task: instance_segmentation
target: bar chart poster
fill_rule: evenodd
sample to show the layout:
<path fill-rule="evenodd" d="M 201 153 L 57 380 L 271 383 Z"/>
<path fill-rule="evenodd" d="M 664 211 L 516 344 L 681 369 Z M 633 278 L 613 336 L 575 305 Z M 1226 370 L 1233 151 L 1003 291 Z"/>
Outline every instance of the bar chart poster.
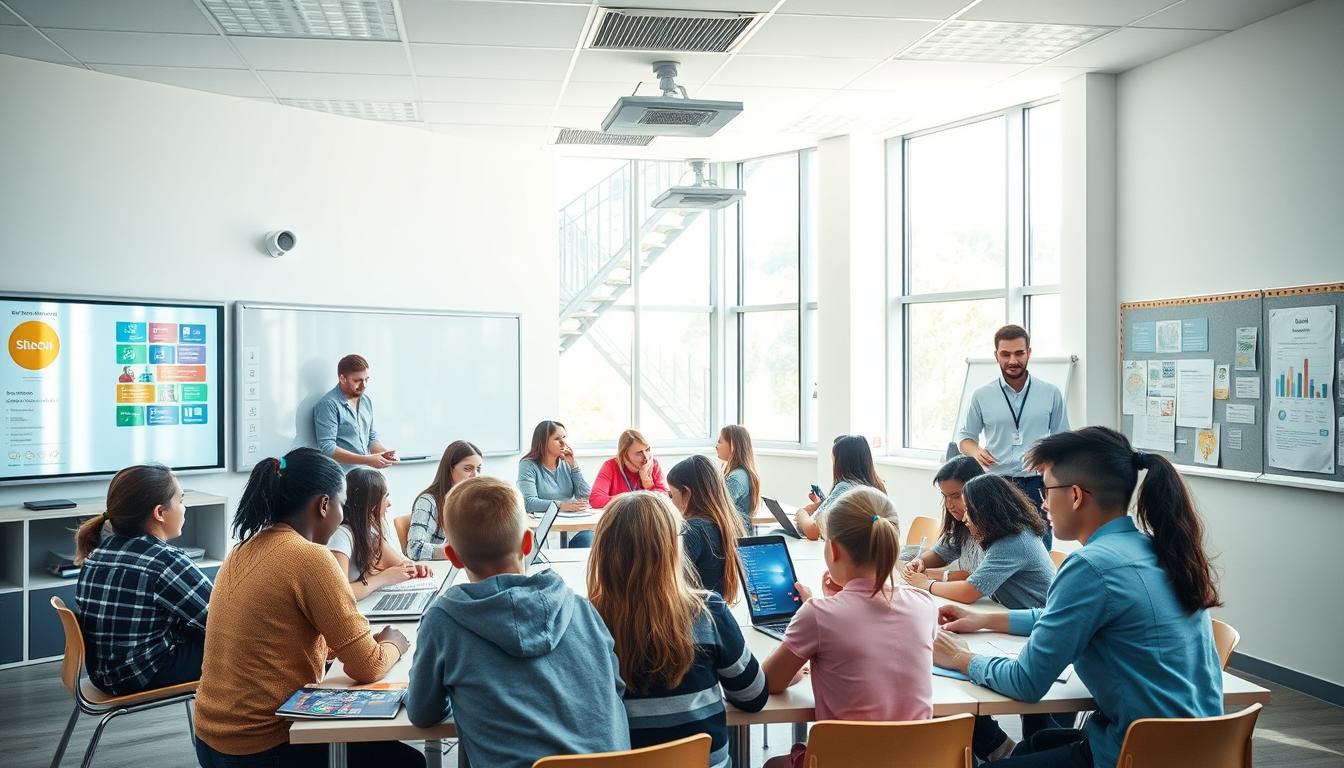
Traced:
<path fill-rule="evenodd" d="M 1270 406 L 1266 422 L 1269 465 L 1277 468 L 1307 472 L 1334 474 L 1335 470 L 1335 430 L 1333 381 L 1334 341 L 1337 318 L 1334 306 L 1314 306 L 1271 310 L 1269 314 L 1269 340 Z"/>

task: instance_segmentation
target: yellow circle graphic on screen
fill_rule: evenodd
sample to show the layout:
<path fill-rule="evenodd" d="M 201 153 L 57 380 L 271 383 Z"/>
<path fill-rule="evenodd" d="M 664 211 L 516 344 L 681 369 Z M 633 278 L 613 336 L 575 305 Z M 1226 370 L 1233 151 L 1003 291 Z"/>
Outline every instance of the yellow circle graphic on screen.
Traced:
<path fill-rule="evenodd" d="M 11 357 L 17 365 L 30 370 L 40 370 L 52 364 L 57 359 L 60 348 L 60 342 L 57 332 L 49 324 L 39 321 L 27 321 L 18 325 L 10 335 L 8 348 Z"/>

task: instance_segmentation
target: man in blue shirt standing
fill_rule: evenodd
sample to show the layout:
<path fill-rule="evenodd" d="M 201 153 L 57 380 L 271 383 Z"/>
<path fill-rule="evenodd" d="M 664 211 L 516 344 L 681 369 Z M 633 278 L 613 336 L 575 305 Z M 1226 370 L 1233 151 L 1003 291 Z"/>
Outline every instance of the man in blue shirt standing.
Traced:
<path fill-rule="evenodd" d="M 960 452 L 977 460 L 988 473 L 1005 476 L 1020 489 L 1042 514 L 1042 480 L 1038 473 L 1025 467 L 1022 460 L 1028 448 L 1041 438 L 1069 430 L 1065 401 L 1059 389 L 1048 382 L 1030 377 L 1027 369 L 1031 353 L 1029 333 L 1021 326 L 1010 324 L 999 329 L 994 335 L 995 357 L 1001 371 L 1000 379 L 987 383 L 974 392 L 965 419 L 958 434 Z M 1042 539 L 1048 551 L 1053 542 L 1049 520 Z"/>
<path fill-rule="evenodd" d="M 315 405 L 313 414 L 314 428 L 319 450 L 341 464 L 344 470 L 360 465 L 381 469 L 399 461 L 395 450 L 384 449 L 373 426 L 373 404 L 365 391 L 370 380 L 368 361 L 360 355 L 352 354 L 344 357 L 338 362 L 338 385 L 322 397 Z"/>

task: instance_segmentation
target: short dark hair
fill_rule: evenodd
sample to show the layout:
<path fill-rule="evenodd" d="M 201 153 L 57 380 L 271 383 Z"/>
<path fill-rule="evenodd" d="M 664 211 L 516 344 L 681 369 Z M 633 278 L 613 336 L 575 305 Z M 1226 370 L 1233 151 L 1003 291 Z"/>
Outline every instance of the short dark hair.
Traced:
<path fill-rule="evenodd" d="M 994 336 L 994 347 L 997 351 L 1000 341 L 1011 340 L 1021 338 L 1025 340 L 1026 346 L 1030 348 L 1030 336 L 1026 329 L 1019 325 L 1013 324 L 1009 324 L 1003 326 L 997 330 Z"/>
<path fill-rule="evenodd" d="M 351 354 L 343 357 L 338 361 L 337 371 L 338 375 L 343 376 L 369 369 L 369 363 L 365 358 L 357 354 Z"/>

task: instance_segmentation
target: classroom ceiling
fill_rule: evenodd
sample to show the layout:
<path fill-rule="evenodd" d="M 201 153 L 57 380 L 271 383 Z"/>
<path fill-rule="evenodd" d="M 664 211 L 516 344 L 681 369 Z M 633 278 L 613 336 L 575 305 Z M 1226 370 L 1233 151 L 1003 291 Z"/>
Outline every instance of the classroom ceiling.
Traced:
<path fill-rule="evenodd" d="M 1087 72 L 1121 72 L 1301 4 L 1297 0 L 625 0 L 0 0 L 0 52 L 144 80 L 485 140 L 551 144 L 561 127 L 596 130 L 618 96 L 658 93 L 649 64 L 662 58 L 681 61 L 679 81 L 693 97 L 743 101 L 746 111 L 711 139 L 658 138 L 646 147 L 559 147 L 569 154 L 732 159 L 809 145 L 826 136 L 856 132 L 889 135 L 943 120 L 1053 95 L 1062 81 Z M 760 13 L 743 38 L 725 53 L 593 49 L 586 44 L 603 7 Z M 277 10 L 306 24 L 301 29 L 264 16 Z"/>

